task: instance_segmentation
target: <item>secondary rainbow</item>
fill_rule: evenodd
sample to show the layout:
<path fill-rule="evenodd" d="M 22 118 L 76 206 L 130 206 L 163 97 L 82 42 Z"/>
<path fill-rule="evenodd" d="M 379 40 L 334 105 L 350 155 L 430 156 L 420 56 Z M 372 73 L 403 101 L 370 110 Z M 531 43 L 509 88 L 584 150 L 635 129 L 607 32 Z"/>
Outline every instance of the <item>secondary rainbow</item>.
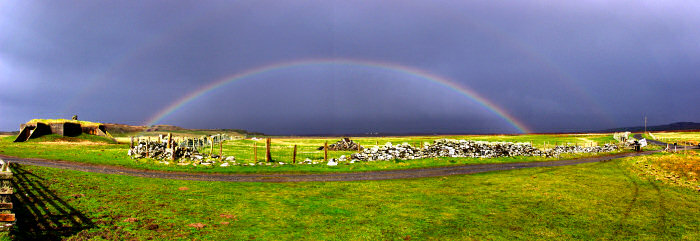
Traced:
<path fill-rule="evenodd" d="M 484 107 L 504 120 L 521 133 L 531 133 L 532 131 L 524 124 L 509 114 L 503 109 L 474 91 L 466 87 L 460 85 L 446 78 L 419 69 L 392 63 L 381 62 L 365 60 L 347 59 L 306 59 L 302 60 L 283 62 L 261 66 L 231 75 L 212 82 L 188 94 L 184 97 L 175 101 L 157 113 L 147 121 L 145 125 L 150 126 L 157 123 L 183 106 L 208 92 L 226 85 L 230 83 L 264 73 L 283 69 L 317 65 L 339 65 L 362 66 L 387 70 L 397 72 L 433 82 L 451 89 L 472 100 Z"/>

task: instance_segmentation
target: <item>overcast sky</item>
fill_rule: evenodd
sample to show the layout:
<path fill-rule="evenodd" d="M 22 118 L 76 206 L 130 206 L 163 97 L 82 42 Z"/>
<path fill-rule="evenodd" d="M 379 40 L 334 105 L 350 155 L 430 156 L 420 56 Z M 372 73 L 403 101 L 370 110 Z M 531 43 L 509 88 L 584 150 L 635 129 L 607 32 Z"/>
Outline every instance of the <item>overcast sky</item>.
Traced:
<path fill-rule="evenodd" d="M 700 121 L 700 11 L 700 1 L 330 1 L 9 1 L 0 0 L 0 130 L 18 130 L 19 124 L 34 118 L 68 118 L 77 113 L 82 120 L 142 125 L 170 105 L 194 91 L 223 78 L 273 64 L 312 59 L 354 60 L 389 64 L 417 71 L 413 73 L 366 65 L 332 64 L 302 65 L 272 70 L 231 82 L 185 104 L 157 122 L 191 128 L 237 128 L 273 134 L 333 134 L 379 132 L 402 133 L 519 133 L 509 121 L 460 92 L 419 76 L 417 72 L 439 77 L 479 94 L 534 132 L 580 131 L 643 125 L 644 114 L 652 125 L 681 121 Z"/>

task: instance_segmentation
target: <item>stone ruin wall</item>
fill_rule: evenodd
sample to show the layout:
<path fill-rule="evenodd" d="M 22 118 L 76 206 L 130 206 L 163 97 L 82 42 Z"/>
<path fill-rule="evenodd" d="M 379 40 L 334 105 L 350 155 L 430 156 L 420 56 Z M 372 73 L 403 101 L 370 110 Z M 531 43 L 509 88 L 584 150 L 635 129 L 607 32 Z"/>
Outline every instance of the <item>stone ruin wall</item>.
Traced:
<path fill-rule="evenodd" d="M 173 138 L 172 135 L 161 135 L 156 139 L 152 140 L 148 138 L 137 137 L 135 141 L 132 136 L 130 147 L 127 154 L 133 159 L 151 158 L 157 160 L 163 164 L 189 165 L 196 166 L 200 165 L 205 166 L 216 165 L 224 167 L 232 165 L 237 165 L 236 160 L 234 156 L 220 156 L 214 153 L 200 153 L 198 149 L 207 149 L 206 144 L 211 147 L 225 140 L 232 140 L 228 135 L 217 135 L 200 138 L 189 138 L 178 141 Z"/>
<path fill-rule="evenodd" d="M 350 158 L 341 158 L 337 160 L 330 160 L 334 162 L 350 160 L 351 162 L 364 161 L 385 161 L 397 159 L 409 160 L 414 159 L 438 157 L 464 157 L 489 158 L 519 156 L 532 156 L 555 157 L 565 153 L 589 153 L 610 152 L 619 149 L 616 145 L 606 144 L 602 146 L 585 147 L 579 146 L 556 146 L 550 149 L 541 150 L 534 147 L 529 143 L 495 142 L 491 142 L 464 140 L 441 139 L 433 142 L 432 144 L 426 143 L 423 148 L 414 147 L 406 143 L 393 146 L 390 142 L 383 146 L 375 146 L 371 148 L 366 148 L 361 152 L 352 154 Z"/>

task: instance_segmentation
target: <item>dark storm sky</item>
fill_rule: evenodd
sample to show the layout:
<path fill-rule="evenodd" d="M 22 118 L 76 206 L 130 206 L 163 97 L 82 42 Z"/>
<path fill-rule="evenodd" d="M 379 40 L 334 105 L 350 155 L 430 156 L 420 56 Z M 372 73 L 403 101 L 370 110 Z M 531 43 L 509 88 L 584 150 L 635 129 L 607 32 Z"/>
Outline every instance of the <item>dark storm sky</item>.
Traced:
<path fill-rule="evenodd" d="M 196 90 L 222 78 L 270 64 L 309 59 L 350 59 L 389 63 L 440 76 L 481 95 L 536 132 L 578 131 L 642 125 L 645 113 L 652 124 L 700 120 L 700 1 L 297 1 L 196 1 L 0 1 L 0 130 L 18 130 L 19 124 L 34 118 L 68 118 L 77 113 L 82 120 L 143 125 L 158 112 Z M 517 129 L 485 107 L 451 89 L 413 75 L 375 67 L 327 64 L 301 66 L 271 71 L 232 82 L 186 104 L 158 122 L 192 128 L 238 128 L 274 134 L 300 134 L 388 132 L 420 133 L 517 133 Z"/>

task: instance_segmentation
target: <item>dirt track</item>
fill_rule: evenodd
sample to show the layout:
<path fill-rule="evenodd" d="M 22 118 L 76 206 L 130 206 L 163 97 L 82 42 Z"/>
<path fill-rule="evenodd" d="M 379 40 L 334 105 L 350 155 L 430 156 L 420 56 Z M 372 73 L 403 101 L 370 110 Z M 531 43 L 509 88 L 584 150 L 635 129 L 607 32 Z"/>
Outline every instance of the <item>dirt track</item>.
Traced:
<path fill-rule="evenodd" d="M 585 163 L 606 161 L 619 158 L 652 154 L 660 151 L 647 151 L 645 152 L 626 153 L 607 156 L 577 159 L 542 162 L 508 163 L 467 165 L 432 168 L 383 171 L 344 173 L 307 174 L 222 174 L 200 173 L 170 172 L 135 169 L 115 166 L 90 164 L 75 162 L 29 158 L 22 158 L 0 155 L 2 159 L 13 163 L 82 171 L 107 174 L 115 174 L 142 177 L 187 180 L 241 182 L 298 182 L 321 181 L 350 181 L 373 180 L 403 179 L 457 175 L 535 167 L 546 167 L 572 165 Z"/>

